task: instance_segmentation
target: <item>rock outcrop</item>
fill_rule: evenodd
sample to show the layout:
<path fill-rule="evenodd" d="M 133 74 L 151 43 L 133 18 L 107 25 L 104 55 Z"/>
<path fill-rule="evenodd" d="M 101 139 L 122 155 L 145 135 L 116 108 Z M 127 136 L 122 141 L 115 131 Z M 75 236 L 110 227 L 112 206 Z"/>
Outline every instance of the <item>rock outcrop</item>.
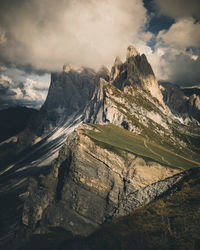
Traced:
<path fill-rule="evenodd" d="M 29 194 L 25 202 L 22 219 L 23 224 L 36 233 L 46 233 L 50 227 L 62 227 L 74 234 L 83 235 L 88 235 L 101 225 L 104 222 L 111 218 L 121 216 L 133 211 L 136 207 L 144 205 L 158 197 L 183 178 L 184 174 L 180 174 L 181 170 L 169 168 L 150 160 L 146 160 L 134 154 L 121 150 L 117 153 L 102 146 L 91 139 L 87 134 L 87 130 L 96 130 L 93 127 L 85 124 L 76 129 L 68 138 L 60 153 L 59 158 L 54 162 L 50 173 L 45 176 L 40 176 L 38 180 L 31 179 L 28 190 Z"/>
<path fill-rule="evenodd" d="M 189 112 L 188 110 L 189 115 L 193 117 L 197 120 L 200 121 L 200 95 L 193 94 L 193 95 L 189 97 Z"/>
<path fill-rule="evenodd" d="M 46 101 L 42 107 L 40 112 L 47 117 L 47 119 L 52 121 L 56 121 L 65 117 L 65 118 L 78 111 L 79 113 L 86 106 L 88 102 L 92 97 L 95 89 L 96 83 L 96 73 L 92 69 L 82 68 L 84 69 L 75 70 L 71 67 L 68 64 L 61 73 L 52 73 L 51 78 L 51 82 L 49 90 Z"/>
<path fill-rule="evenodd" d="M 161 90 L 163 94 L 164 100 L 164 101 L 169 107 L 172 111 L 184 117 L 185 117 L 193 118 L 200 122 L 200 89 L 191 87 L 192 88 L 181 88 L 180 86 L 166 82 L 161 82 L 160 85 Z"/>
<path fill-rule="evenodd" d="M 112 68 L 111 72 L 104 66 L 97 72 L 88 68 L 76 68 L 70 64 L 63 67 L 63 72 L 59 73 L 52 73 L 49 91 L 45 102 L 40 111 L 38 122 L 35 127 L 37 127 L 37 132 L 40 136 L 45 131 L 49 131 L 54 127 L 62 120 L 67 120 L 70 116 L 76 112 L 80 114 L 86 112 L 87 114 L 91 111 L 87 111 L 88 105 L 91 109 L 91 103 L 94 103 L 95 97 L 103 81 L 104 81 L 124 92 L 131 94 L 139 92 L 146 97 L 149 92 L 149 99 L 155 103 L 155 98 L 166 111 L 167 109 L 163 102 L 161 93 L 154 75 L 153 71 L 144 54 L 140 55 L 133 46 L 129 46 L 127 50 L 127 58 L 124 63 L 117 57 Z M 105 123 L 106 118 L 104 120 Z M 94 122 L 94 118 L 92 122 Z"/>
<path fill-rule="evenodd" d="M 122 63 L 120 59 L 117 57 L 114 64 L 113 69 L 112 67 L 111 83 L 115 86 L 121 90 L 122 90 L 127 86 L 131 86 L 135 89 L 142 89 L 151 93 L 152 97 L 154 97 L 159 100 L 160 103 L 163 104 L 163 98 L 154 74 L 152 69 L 145 55 L 144 54 L 140 55 L 138 51 L 133 47 L 135 46 L 129 46 L 127 50 L 127 55 L 125 63 Z"/>
<path fill-rule="evenodd" d="M 127 49 L 127 53 L 126 58 L 127 60 L 132 57 L 139 56 L 140 56 L 139 52 L 137 50 L 133 45 L 129 45 Z"/>

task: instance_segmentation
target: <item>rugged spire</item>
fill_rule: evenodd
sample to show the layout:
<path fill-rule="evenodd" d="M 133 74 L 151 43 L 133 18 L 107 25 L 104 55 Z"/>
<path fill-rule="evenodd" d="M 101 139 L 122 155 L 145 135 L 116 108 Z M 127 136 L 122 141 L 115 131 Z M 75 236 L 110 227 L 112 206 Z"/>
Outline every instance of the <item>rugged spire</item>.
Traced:
<path fill-rule="evenodd" d="M 126 57 L 127 59 L 133 56 L 136 57 L 134 56 L 141 55 L 139 53 L 133 45 L 129 45 L 127 49 L 127 53 Z"/>
<path fill-rule="evenodd" d="M 152 69 L 145 55 L 144 54 L 140 55 L 140 54 L 133 45 L 129 45 L 127 49 L 126 59 L 126 63 L 122 63 L 118 56 L 117 57 L 111 71 L 111 81 L 114 86 L 122 90 L 127 86 L 138 87 L 146 90 L 150 92 L 152 96 L 156 98 L 163 104 L 162 95 L 160 91 L 159 87 Z"/>
<path fill-rule="evenodd" d="M 122 64 L 123 66 L 123 64 L 119 56 L 117 56 L 115 60 L 114 64 L 111 70 L 111 79 L 112 81 L 116 79 L 120 72 L 120 68 Z"/>

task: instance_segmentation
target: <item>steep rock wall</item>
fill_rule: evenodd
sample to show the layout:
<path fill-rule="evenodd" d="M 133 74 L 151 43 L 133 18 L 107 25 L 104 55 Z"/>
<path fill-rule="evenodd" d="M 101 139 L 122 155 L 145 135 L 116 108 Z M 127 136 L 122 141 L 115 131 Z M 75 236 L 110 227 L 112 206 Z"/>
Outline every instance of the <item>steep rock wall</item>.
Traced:
<path fill-rule="evenodd" d="M 59 157 L 54 163 L 50 172 L 45 176 L 41 176 L 37 179 L 31 179 L 28 191 L 29 194 L 25 203 L 23 211 L 22 222 L 28 229 L 36 233 L 43 233 L 47 231 L 49 227 L 62 227 L 70 231 L 74 234 L 84 235 L 88 235 L 101 225 L 105 221 L 114 217 L 124 215 L 132 211 L 137 207 L 148 203 L 170 188 L 184 176 L 179 169 L 172 169 L 130 153 L 120 150 L 116 151 L 112 149 L 106 148 L 89 138 L 86 133 L 86 129 L 95 129 L 88 125 L 83 124 L 69 136 L 66 143 L 61 150 Z"/>

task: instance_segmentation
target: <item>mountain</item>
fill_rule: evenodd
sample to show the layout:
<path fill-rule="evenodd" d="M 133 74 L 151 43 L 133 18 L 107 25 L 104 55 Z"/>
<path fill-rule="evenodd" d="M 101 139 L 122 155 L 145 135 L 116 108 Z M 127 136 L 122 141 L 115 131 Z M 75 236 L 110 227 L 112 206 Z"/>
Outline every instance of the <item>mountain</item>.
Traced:
<path fill-rule="evenodd" d="M 165 82 L 161 82 L 161 90 L 163 94 L 165 103 L 169 106 L 172 111 L 176 113 L 181 115 L 186 118 L 195 119 L 199 122 L 200 122 L 200 88 L 194 87 L 183 87 L 181 88 L 180 86 Z"/>
<path fill-rule="evenodd" d="M 46 235 L 56 232 L 57 237 L 68 234 L 70 241 L 75 235 L 87 237 L 97 230 L 101 230 L 102 224 L 112 223 L 119 218 L 123 218 L 154 201 L 168 197 L 169 193 L 173 190 L 172 194 L 178 192 L 177 186 L 181 186 L 184 181 L 190 179 L 191 169 L 198 169 L 200 160 L 200 147 L 199 143 L 200 129 L 197 121 L 186 122 L 165 104 L 162 93 L 151 67 L 144 54 L 140 55 L 133 46 L 128 46 L 126 61 L 122 62 L 118 56 L 110 72 L 106 67 L 102 67 L 98 72 L 88 68 L 77 68 L 71 65 L 65 65 L 62 72 L 52 73 L 50 86 L 46 101 L 36 116 L 31 120 L 26 129 L 18 134 L 10 156 L 17 152 L 18 156 L 10 159 L 1 166 L 0 179 L 0 199 L 2 204 L 0 216 L 1 225 L 0 242 L 3 248 L 17 249 L 35 235 Z"/>

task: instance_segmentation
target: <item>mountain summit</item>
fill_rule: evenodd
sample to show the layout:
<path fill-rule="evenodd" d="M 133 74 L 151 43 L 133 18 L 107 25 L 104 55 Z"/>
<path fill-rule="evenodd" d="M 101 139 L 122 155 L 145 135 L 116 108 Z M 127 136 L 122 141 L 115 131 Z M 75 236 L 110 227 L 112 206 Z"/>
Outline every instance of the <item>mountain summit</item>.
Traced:
<path fill-rule="evenodd" d="M 127 49 L 127 56 L 126 54 L 127 61 L 130 57 L 134 56 L 138 56 L 136 55 L 140 56 L 140 54 L 139 53 L 133 45 L 129 45 Z"/>
<path fill-rule="evenodd" d="M 145 55 L 144 54 L 140 55 L 138 51 L 131 44 L 127 49 L 127 58 L 124 64 L 118 56 L 116 58 L 110 73 L 106 67 L 102 67 L 97 73 L 93 70 L 89 68 L 76 68 L 70 64 L 64 65 L 62 73 L 52 73 L 50 86 L 46 101 L 42 107 L 41 111 L 43 122 L 41 123 L 48 127 L 51 123 L 55 125 L 61 118 L 66 119 L 71 115 L 77 113 L 85 113 L 85 116 L 93 116 L 93 122 L 94 120 L 94 116 L 91 112 L 97 112 L 93 106 L 91 111 L 91 105 L 93 105 L 98 95 L 97 92 L 102 91 L 101 95 L 105 95 L 104 86 L 108 85 L 110 88 L 115 87 L 120 91 L 127 93 L 133 96 L 137 94 L 147 96 L 148 94 L 148 99 L 154 102 L 153 98 L 156 98 L 158 102 L 165 112 L 169 111 L 167 107 L 165 106 L 161 92 L 152 69 Z M 102 118 L 105 122 L 106 117 Z M 103 109 L 102 105 L 101 109 Z"/>
<path fill-rule="evenodd" d="M 140 55 L 138 51 L 132 45 L 128 47 L 127 52 L 127 56 L 126 61 L 125 63 L 121 63 L 118 58 L 116 58 L 115 63 L 112 69 L 113 74 L 112 77 L 112 84 L 117 87 L 121 89 L 122 89 L 126 86 L 131 86 L 137 89 L 138 88 L 142 88 L 145 90 L 150 92 L 152 96 L 156 98 L 163 104 L 163 98 L 161 93 L 159 87 L 152 69 L 145 55 L 144 54 Z"/>

